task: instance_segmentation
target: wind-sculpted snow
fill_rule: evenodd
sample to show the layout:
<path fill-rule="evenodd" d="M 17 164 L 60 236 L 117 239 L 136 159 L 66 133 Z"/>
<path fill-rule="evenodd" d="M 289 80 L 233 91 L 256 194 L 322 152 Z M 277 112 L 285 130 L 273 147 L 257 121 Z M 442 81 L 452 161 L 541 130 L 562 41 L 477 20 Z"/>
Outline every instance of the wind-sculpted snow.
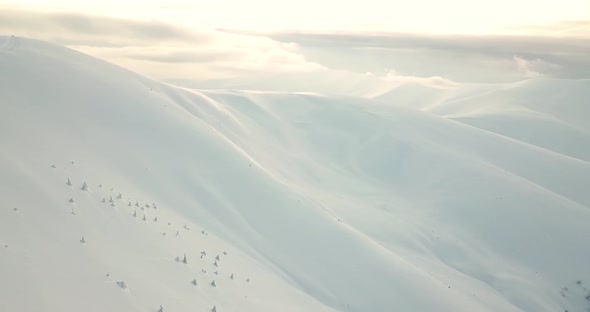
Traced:
<path fill-rule="evenodd" d="M 0 300 L 7 311 L 538 311 L 582 310 L 590 307 L 588 296 L 590 250 L 587 246 L 590 217 L 590 164 L 581 156 L 536 144 L 480 126 L 487 123 L 502 127 L 484 116 L 479 125 L 463 122 L 457 114 L 434 114 L 394 103 L 350 97 L 327 97 L 314 94 L 187 90 L 163 84 L 66 48 L 23 38 L 1 37 L 0 62 Z M 560 111 L 549 102 L 539 110 L 561 116 L 581 132 L 563 132 L 564 140 L 585 141 L 583 116 Z M 512 86 L 527 108 L 527 92 L 517 90 L 522 86 Z M 558 81 L 583 94 L 576 82 Z M 530 128 L 534 135 L 544 136 L 544 126 Z M 514 113 L 520 124 L 537 121 Z"/>

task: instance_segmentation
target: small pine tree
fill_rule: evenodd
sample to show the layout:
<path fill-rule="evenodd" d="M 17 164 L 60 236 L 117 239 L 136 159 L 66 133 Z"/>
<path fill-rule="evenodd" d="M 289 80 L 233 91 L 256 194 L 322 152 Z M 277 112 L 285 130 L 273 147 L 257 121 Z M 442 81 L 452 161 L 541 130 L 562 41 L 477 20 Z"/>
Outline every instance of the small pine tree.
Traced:
<path fill-rule="evenodd" d="M 158 218 L 156 216 L 154 219 L 154 222 L 158 222 Z"/>
<path fill-rule="evenodd" d="M 146 216 L 144 214 L 143 219 L 143 221 L 146 221 Z"/>
<path fill-rule="evenodd" d="M 117 199 L 121 199 L 122 198 L 122 194 L 120 192 L 117 197 Z"/>
<path fill-rule="evenodd" d="M 232 273 L 231 272 L 230 279 L 234 280 L 234 274 Z"/>
<path fill-rule="evenodd" d="M 80 241 L 81 243 L 85 244 L 86 243 L 85 238 L 83 235 Z"/>
<path fill-rule="evenodd" d="M 215 304 L 211 310 L 211 312 L 217 312 L 217 311 Z"/>
<path fill-rule="evenodd" d="M 157 312 L 164 312 L 163 307 L 161 304 Z"/>
<path fill-rule="evenodd" d="M 84 181 L 82 186 L 81 189 L 81 190 L 86 191 L 88 190 L 88 187 L 86 182 Z"/>
<path fill-rule="evenodd" d="M 72 186 L 71 180 L 68 178 L 67 180 L 67 184 L 68 186 Z"/>
<path fill-rule="evenodd" d="M 220 256 L 218 255 L 214 258 L 218 261 L 220 261 Z"/>
<path fill-rule="evenodd" d="M 112 197 L 111 195 L 109 201 L 111 203 L 115 202 L 114 201 Z"/>
<path fill-rule="evenodd" d="M 137 217 L 137 213 L 138 212 L 134 211 L 133 217 Z"/>
<path fill-rule="evenodd" d="M 216 287 L 216 284 L 214 279 L 211 283 L 212 288 L 213 287 Z"/>
<path fill-rule="evenodd" d="M 213 265 L 216 267 L 218 267 L 217 261 L 215 261 Z"/>
<path fill-rule="evenodd" d="M 104 197 L 102 201 L 104 204 L 106 201 L 106 199 Z"/>
<path fill-rule="evenodd" d="M 70 203 L 74 203 L 76 201 L 72 198 L 70 198 L 69 201 Z"/>
<path fill-rule="evenodd" d="M 128 202 L 128 207 L 130 207 L 132 205 L 131 202 Z"/>
<path fill-rule="evenodd" d="M 198 284 L 196 279 L 193 279 L 191 283 L 195 286 L 199 285 Z"/>
<path fill-rule="evenodd" d="M 187 257 L 186 258 L 186 253 L 185 253 L 182 261 L 184 264 L 188 264 Z"/>

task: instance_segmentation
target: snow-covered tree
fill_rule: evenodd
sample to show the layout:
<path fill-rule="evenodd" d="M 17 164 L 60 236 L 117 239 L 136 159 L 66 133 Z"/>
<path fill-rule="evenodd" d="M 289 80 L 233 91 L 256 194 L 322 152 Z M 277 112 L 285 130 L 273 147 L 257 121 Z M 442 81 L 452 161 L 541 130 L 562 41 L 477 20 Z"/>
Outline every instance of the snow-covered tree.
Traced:
<path fill-rule="evenodd" d="M 211 312 L 217 312 L 217 311 L 215 304 L 211 310 Z"/>
<path fill-rule="evenodd" d="M 218 261 L 220 261 L 220 256 L 218 255 L 214 258 Z"/>
<path fill-rule="evenodd" d="M 216 284 L 214 279 L 211 283 L 212 288 L 213 287 L 216 287 Z"/>
<path fill-rule="evenodd" d="M 67 180 L 67 184 L 68 186 L 72 186 L 71 180 L 68 178 Z"/>
<path fill-rule="evenodd" d="M 72 198 L 70 198 L 69 201 L 70 203 L 74 203 L 76 201 Z"/>
<path fill-rule="evenodd" d="M 154 219 L 154 222 L 158 222 L 158 218 L 156 216 Z"/>
<path fill-rule="evenodd" d="M 85 244 L 86 243 L 85 238 L 83 235 L 80 241 L 81 243 Z"/>
<path fill-rule="evenodd" d="M 137 217 L 137 213 L 138 212 L 134 211 L 133 217 Z"/>
<path fill-rule="evenodd" d="M 234 275 L 235 274 L 231 273 L 230 278 L 231 279 L 233 280 L 234 279 Z"/>
<path fill-rule="evenodd" d="M 111 203 L 115 202 L 114 201 L 112 197 L 111 195 L 109 201 Z"/>
<path fill-rule="evenodd" d="M 122 195 L 120 192 L 117 197 L 117 199 L 122 199 Z"/>
<path fill-rule="evenodd" d="M 120 288 L 125 289 L 128 287 L 124 281 L 117 281 L 116 283 Z"/>
<path fill-rule="evenodd" d="M 82 186 L 81 189 L 81 190 L 86 191 L 88 190 L 88 187 L 86 182 L 84 181 Z"/>
<path fill-rule="evenodd" d="M 185 252 L 182 262 L 185 264 L 187 264 L 188 263 L 186 255 L 186 254 Z"/>
<path fill-rule="evenodd" d="M 157 312 L 164 312 L 163 307 L 161 304 Z"/>
<path fill-rule="evenodd" d="M 199 285 L 198 284 L 196 279 L 193 279 L 191 283 L 195 286 Z"/>

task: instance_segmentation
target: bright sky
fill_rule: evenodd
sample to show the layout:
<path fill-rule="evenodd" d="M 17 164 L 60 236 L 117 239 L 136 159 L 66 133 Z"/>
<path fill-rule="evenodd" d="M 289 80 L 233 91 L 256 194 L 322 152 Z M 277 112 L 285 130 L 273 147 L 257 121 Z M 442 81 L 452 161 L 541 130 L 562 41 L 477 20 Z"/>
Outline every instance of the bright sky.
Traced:
<path fill-rule="evenodd" d="M 570 20 L 590 20 L 590 0 L 444 0 L 408 0 L 404 1 L 372 0 L 355 1 L 339 0 L 214 0 L 173 1 L 153 0 L 110 0 L 94 1 L 66 0 L 46 1 L 40 0 L 0 1 L 0 2 L 34 7 L 39 10 L 72 11 L 128 18 L 153 19 L 195 27 L 216 28 L 231 28 L 266 31 L 287 29 L 332 30 L 376 30 L 402 32 L 437 33 L 508 33 L 513 31 L 512 27 L 550 24 Z"/>

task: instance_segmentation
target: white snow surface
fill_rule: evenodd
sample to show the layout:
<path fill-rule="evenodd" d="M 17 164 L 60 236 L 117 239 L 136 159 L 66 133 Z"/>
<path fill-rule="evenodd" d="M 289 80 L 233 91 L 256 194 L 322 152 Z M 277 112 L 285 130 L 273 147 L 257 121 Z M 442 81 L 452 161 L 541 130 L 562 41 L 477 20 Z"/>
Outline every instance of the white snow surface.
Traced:
<path fill-rule="evenodd" d="M 395 102 L 395 96 L 383 100 L 298 93 L 187 90 L 158 82 L 72 50 L 40 41 L 9 36 L 0 38 L 0 311 L 159 311 L 244 311 L 583 311 L 590 307 L 590 182 L 590 81 L 541 79 L 506 85 L 472 88 L 418 108 Z"/>

